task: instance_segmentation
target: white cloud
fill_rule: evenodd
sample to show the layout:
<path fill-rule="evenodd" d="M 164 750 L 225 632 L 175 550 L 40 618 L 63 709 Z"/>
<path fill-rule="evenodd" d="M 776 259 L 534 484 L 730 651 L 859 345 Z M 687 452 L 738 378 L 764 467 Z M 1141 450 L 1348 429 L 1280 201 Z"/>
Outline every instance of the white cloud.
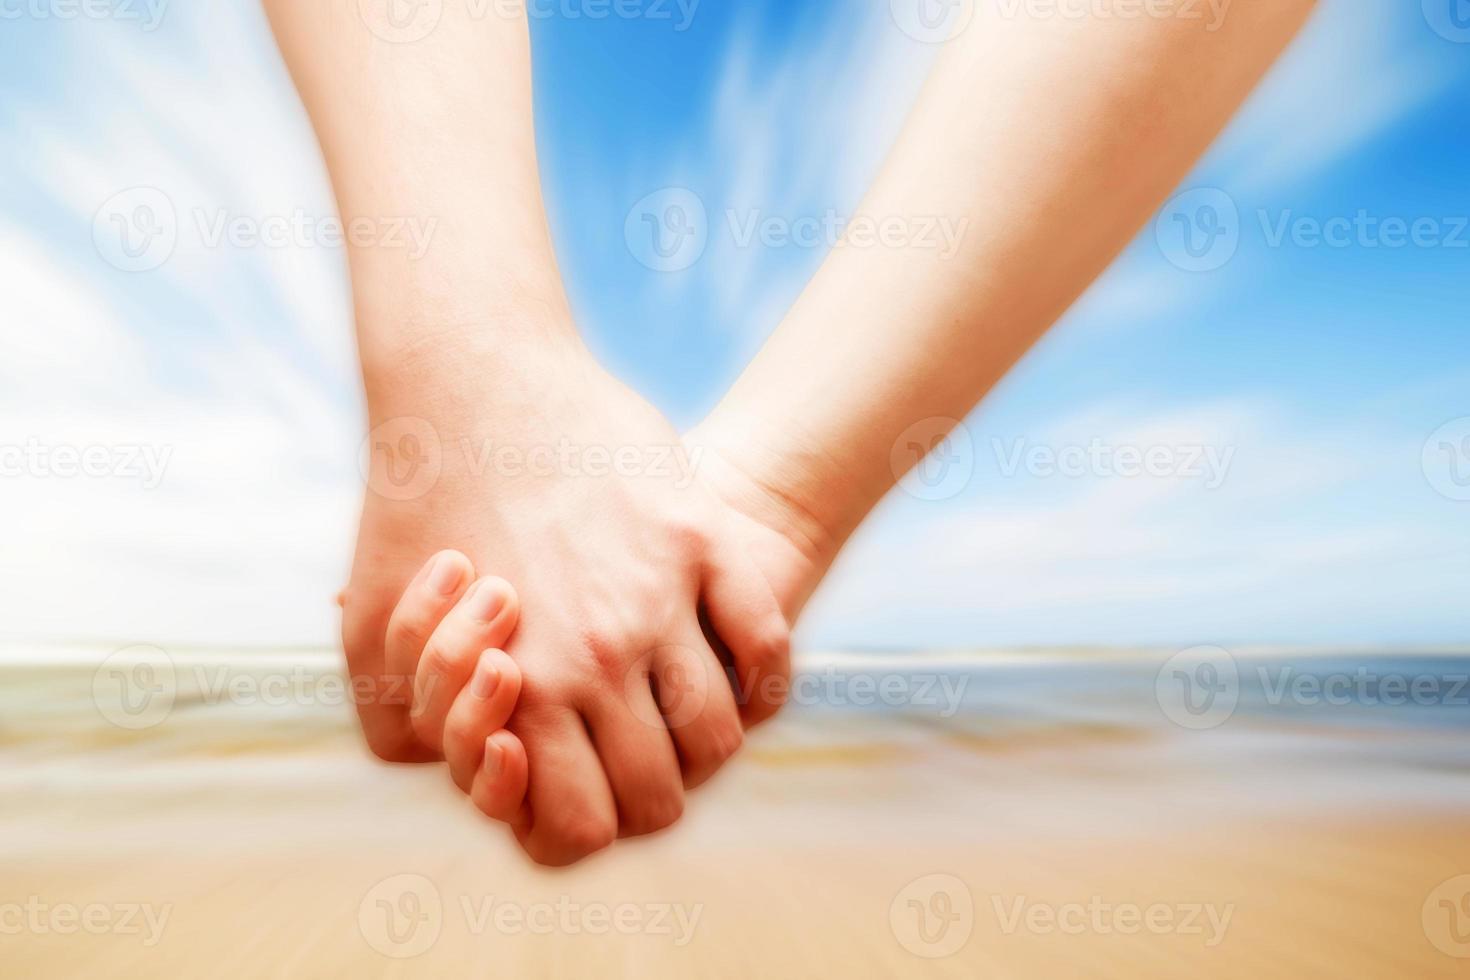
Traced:
<path fill-rule="evenodd" d="M 1115 404 L 1093 406 L 1034 433 L 1034 442 L 1056 448 L 1101 439 L 1111 446 L 1236 446 L 1227 480 L 1214 491 L 1193 479 L 1105 476 L 1004 478 L 980 465 L 972 495 L 931 504 L 896 496 L 885 505 L 881 519 L 862 531 L 812 607 L 805 634 L 821 646 L 942 644 L 962 635 L 970 644 L 1187 642 L 1225 636 L 1290 642 L 1407 639 L 1438 634 L 1457 618 L 1431 583 L 1454 581 L 1470 532 L 1448 530 L 1431 514 L 1416 520 L 1383 503 L 1399 490 L 1419 490 L 1419 473 L 1408 467 L 1373 489 L 1381 512 L 1369 517 L 1344 504 L 1358 485 L 1383 477 L 1374 461 L 1408 456 L 1396 445 L 1368 445 L 1359 433 L 1316 432 L 1266 405 L 1240 401 L 1133 416 Z M 1383 603 L 1389 570 L 1420 593 Z M 990 452 L 986 436 L 976 434 L 977 455 Z M 1362 635 L 1365 621 L 1383 632 Z"/>
<path fill-rule="evenodd" d="M 211 247 L 194 232 L 194 214 L 221 211 L 261 218 L 301 210 L 325 217 L 335 213 L 308 130 L 272 50 L 258 6 L 172 9 L 168 37 L 95 26 L 68 33 L 65 54 L 87 63 L 86 90 L 48 92 L 13 118 L 33 141 L 32 160 L 8 195 L 30 194 L 48 205 L 40 214 L 12 207 L 14 218 L 0 229 L 0 271 L 10 328 L 0 333 L 0 444 L 11 472 L 0 480 L 0 512 L 9 515 L 0 589 L 7 599 L 5 635 L 241 643 L 334 642 L 332 592 L 342 576 L 359 494 L 355 455 L 362 427 L 351 399 L 351 333 L 342 254 L 334 250 Z M 140 184 L 165 192 L 178 214 L 179 246 L 161 269 L 126 274 L 107 266 L 92 244 L 93 215 L 112 194 Z M 72 476 L 68 467 L 28 461 L 15 473 L 17 447 L 28 452 L 106 451 L 114 468 L 101 475 Z M 161 453 L 167 463 L 158 486 L 124 467 L 130 452 Z M 47 97 L 68 111 L 46 112 Z"/>

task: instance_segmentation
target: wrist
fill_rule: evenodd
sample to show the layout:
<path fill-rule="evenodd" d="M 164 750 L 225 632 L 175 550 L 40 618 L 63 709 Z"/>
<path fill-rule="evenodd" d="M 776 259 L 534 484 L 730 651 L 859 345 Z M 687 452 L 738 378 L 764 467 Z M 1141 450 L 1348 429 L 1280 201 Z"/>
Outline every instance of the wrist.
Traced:
<path fill-rule="evenodd" d="M 436 304 L 413 304 L 413 308 L 394 313 L 369 313 L 370 323 L 359 313 L 359 355 L 369 411 L 375 417 L 398 413 L 407 405 L 451 416 L 466 398 L 483 407 L 487 398 L 513 397 L 555 373 L 565 373 L 590 358 L 568 315 L 527 304 L 515 310 L 485 308 L 472 313 Z"/>
<path fill-rule="evenodd" d="M 832 497 L 826 464 L 812 443 L 803 443 L 799 436 L 784 431 L 780 439 L 773 438 L 776 428 L 756 417 L 721 407 L 687 436 L 685 442 L 705 455 L 700 467 L 727 501 L 755 520 L 784 537 L 819 569 L 828 567 L 854 527 L 832 505 Z"/>

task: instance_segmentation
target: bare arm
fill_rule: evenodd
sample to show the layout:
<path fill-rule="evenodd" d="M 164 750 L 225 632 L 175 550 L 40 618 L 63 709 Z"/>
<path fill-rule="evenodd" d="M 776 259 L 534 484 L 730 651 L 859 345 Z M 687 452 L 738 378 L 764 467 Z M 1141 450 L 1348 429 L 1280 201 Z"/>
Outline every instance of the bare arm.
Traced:
<path fill-rule="evenodd" d="M 386 18 L 392 0 L 265 0 L 276 34 L 315 127 L 346 225 L 405 218 L 435 223 L 423 256 L 370 241 L 350 244 L 349 258 L 372 437 L 371 467 L 351 579 L 343 597 L 343 639 L 365 735 L 375 753 L 393 762 L 444 758 L 456 783 L 488 815 L 511 823 L 528 854 L 546 864 L 569 864 L 623 836 L 652 833 L 679 819 L 686 790 L 712 775 L 741 743 L 742 727 L 774 712 L 780 698 L 739 705 L 700 621 L 703 612 L 735 665 L 754 678 L 785 678 L 787 621 L 744 547 L 746 528 L 682 468 L 668 465 L 680 436 L 662 416 L 595 363 L 575 332 L 548 234 L 534 150 L 529 39 L 524 7 L 451 1 L 407 8 L 408 23 Z M 700 690 L 673 719 L 673 677 Z M 496 693 L 516 706 L 509 718 L 491 704 Z"/>
<path fill-rule="evenodd" d="M 889 451 L 908 426 L 930 417 L 962 418 L 1104 270 L 1219 132 L 1310 13 L 1312 0 L 1237 0 L 1216 32 L 1202 19 L 1007 18 L 983 14 L 944 51 L 894 151 L 858 213 L 871 219 L 946 220 L 965 230 L 956 253 L 909 247 L 840 248 L 831 255 L 776 333 L 695 438 L 712 446 L 799 513 L 803 536 L 820 538 L 830 556 L 895 481 Z"/>
<path fill-rule="evenodd" d="M 345 226 L 409 218 L 430 232 L 427 251 L 349 243 L 349 255 L 361 354 L 371 401 L 383 386 L 395 386 L 407 360 L 426 354 L 501 353 L 509 332 L 571 336 L 570 322 L 545 216 L 534 143 L 529 36 L 524 10 L 512 17 L 490 10 L 476 15 L 460 3 L 448 3 L 427 36 L 386 19 L 390 3 L 360 3 L 356 0 L 264 0 L 274 33 L 317 132 Z"/>

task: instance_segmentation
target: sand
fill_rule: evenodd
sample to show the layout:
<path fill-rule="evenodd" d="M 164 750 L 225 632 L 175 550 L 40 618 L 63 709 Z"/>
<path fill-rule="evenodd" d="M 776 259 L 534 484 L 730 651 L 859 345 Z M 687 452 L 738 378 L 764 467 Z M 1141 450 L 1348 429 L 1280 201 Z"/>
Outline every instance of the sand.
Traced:
<path fill-rule="evenodd" d="M 138 731 L 117 726 L 94 699 L 98 654 L 31 650 L 0 658 L 0 976 L 164 976 L 851 977 L 1470 977 L 1470 876 L 1470 799 L 1465 711 L 1242 712 L 1211 731 L 1190 731 L 1148 712 L 1139 699 L 1157 668 L 1150 656 L 1031 659 L 1024 671 L 980 657 L 929 662 L 974 684 L 959 710 L 843 704 L 840 684 L 753 736 L 746 752 L 692 801 L 683 824 L 655 839 L 625 843 L 577 868 L 552 873 L 527 864 L 501 829 L 482 821 L 436 768 L 380 766 L 358 746 L 349 710 L 331 692 L 336 658 L 315 653 L 170 655 L 177 687 L 166 715 Z M 836 658 L 815 668 L 830 679 L 872 669 L 870 660 Z M 228 696 L 218 678 L 276 678 L 284 699 L 243 682 Z M 1470 663 L 1456 655 L 1433 661 L 1444 677 Z"/>

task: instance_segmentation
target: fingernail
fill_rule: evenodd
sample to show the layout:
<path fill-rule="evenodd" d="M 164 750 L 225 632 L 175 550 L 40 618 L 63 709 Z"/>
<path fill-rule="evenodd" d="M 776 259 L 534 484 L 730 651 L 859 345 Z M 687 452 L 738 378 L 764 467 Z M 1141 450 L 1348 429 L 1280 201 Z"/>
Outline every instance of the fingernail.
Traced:
<path fill-rule="evenodd" d="M 428 578 L 428 586 L 440 595 L 448 596 L 453 594 L 459 586 L 462 576 L 462 570 L 459 564 L 451 559 L 448 555 L 440 555 L 434 559 Z"/>
<path fill-rule="evenodd" d="M 492 622 L 504 606 L 504 598 L 499 587 L 493 582 L 483 581 L 477 585 L 467 601 L 467 608 L 470 614 L 480 621 L 486 623 Z"/>
<path fill-rule="evenodd" d="M 486 739 L 484 757 L 482 768 L 485 775 L 492 779 L 498 777 L 503 767 L 503 749 L 492 737 Z"/>
<path fill-rule="evenodd" d="M 488 700 L 494 692 L 498 684 L 499 678 L 499 671 L 490 661 L 489 657 L 481 657 L 471 683 L 471 694 L 477 699 L 483 701 Z"/>

